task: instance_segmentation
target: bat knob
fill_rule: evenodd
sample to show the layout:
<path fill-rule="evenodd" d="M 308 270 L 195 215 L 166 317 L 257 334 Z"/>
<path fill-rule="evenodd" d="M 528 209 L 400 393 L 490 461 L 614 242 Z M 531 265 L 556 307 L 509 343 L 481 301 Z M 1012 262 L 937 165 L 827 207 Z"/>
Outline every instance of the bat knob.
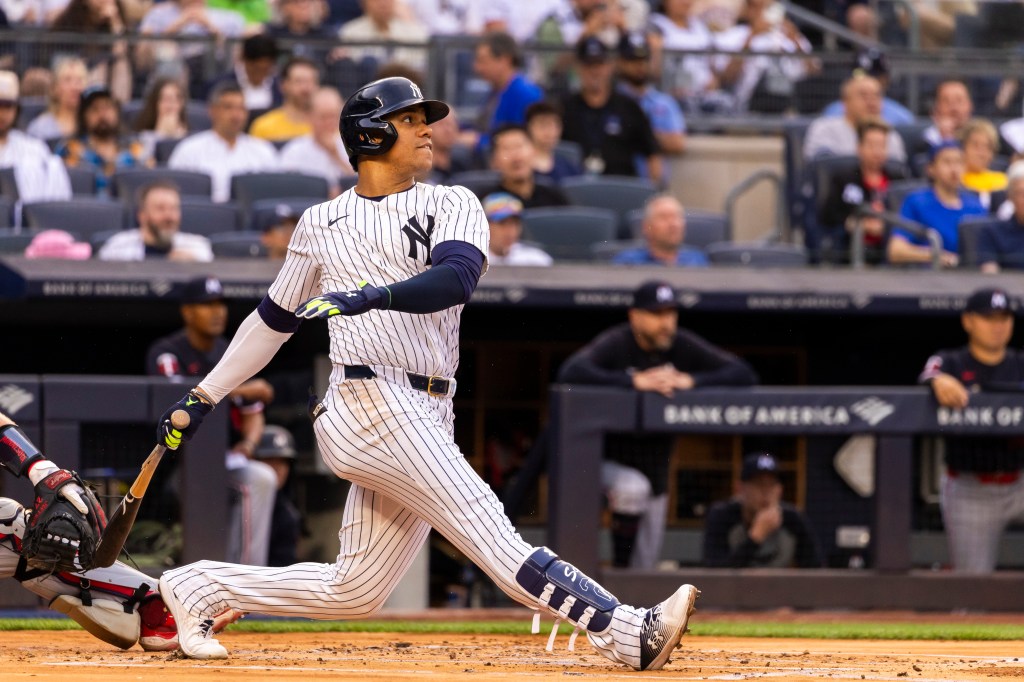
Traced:
<path fill-rule="evenodd" d="M 182 430 L 188 428 L 191 421 L 189 414 L 184 410 L 179 409 L 174 411 L 171 415 L 170 420 L 172 425 L 175 429 Z"/>

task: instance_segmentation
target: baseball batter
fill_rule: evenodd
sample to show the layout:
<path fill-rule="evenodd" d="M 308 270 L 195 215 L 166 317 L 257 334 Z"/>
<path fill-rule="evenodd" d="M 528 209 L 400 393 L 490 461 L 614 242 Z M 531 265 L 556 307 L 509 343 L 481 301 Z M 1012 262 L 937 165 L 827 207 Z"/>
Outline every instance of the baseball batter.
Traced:
<path fill-rule="evenodd" d="M 416 556 L 433 526 L 472 560 L 514 600 L 575 624 L 604 656 L 639 670 L 662 668 L 683 634 L 698 591 L 688 584 L 651 610 L 627 606 L 547 548 L 533 548 L 514 530 L 495 495 L 471 468 L 454 442 L 452 397 L 455 392 L 460 313 L 485 269 L 489 229 L 479 201 L 466 188 L 421 185 L 413 179 L 432 165 L 431 124 L 448 115 L 448 105 L 424 98 L 415 83 L 403 78 L 386 78 L 360 88 L 347 101 L 340 120 L 341 135 L 359 179 L 357 185 L 331 201 L 308 209 L 295 229 L 285 263 L 263 302 L 243 323 L 220 363 L 159 421 L 158 436 L 171 450 L 194 434 L 204 416 L 234 388 L 263 367 L 304 319 L 327 319 L 333 367 L 329 392 L 314 414 L 314 429 L 323 459 L 337 475 L 352 482 L 339 533 L 340 551 L 335 564 L 301 563 L 278 569 L 203 561 L 165 572 L 159 588 L 177 621 L 182 650 L 192 658 L 217 659 L 229 654 L 211 634 L 211 616 L 226 608 L 282 616 L 340 619 L 369 617 L 380 608 Z M 185 409 L 193 420 L 180 432 L 168 421 L 173 410 Z"/>

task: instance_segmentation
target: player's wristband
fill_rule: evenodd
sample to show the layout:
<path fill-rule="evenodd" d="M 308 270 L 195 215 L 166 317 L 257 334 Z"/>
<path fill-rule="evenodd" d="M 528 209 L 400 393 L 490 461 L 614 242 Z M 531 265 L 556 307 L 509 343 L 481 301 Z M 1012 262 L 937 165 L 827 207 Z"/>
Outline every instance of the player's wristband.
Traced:
<path fill-rule="evenodd" d="M 30 467 L 37 462 L 44 459 L 41 452 L 21 430 L 17 425 L 10 424 L 0 427 L 0 465 L 7 469 L 17 477 L 27 476 Z"/>

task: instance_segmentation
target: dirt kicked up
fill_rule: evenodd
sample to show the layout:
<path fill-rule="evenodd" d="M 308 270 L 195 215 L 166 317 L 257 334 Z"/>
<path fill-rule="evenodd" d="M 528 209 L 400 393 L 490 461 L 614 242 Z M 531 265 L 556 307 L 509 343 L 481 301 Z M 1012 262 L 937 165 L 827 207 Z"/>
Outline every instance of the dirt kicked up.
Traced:
<path fill-rule="evenodd" d="M 580 638 L 575 652 L 566 651 L 567 637 L 558 637 L 553 655 L 544 651 L 546 636 L 439 635 L 370 633 L 225 633 L 220 639 L 233 655 L 228 661 L 196 662 L 176 654 L 115 650 L 80 631 L 17 631 L 0 633 L 0 678 L 6 681 L 157 680 L 164 682 L 211 680 L 222 681 L 353 679 L 431 681 L 476 679 L 498 682 L 506 680 L 584 678 L 591 681 L 649 678 L 675 680 L 874 680 L 967 681 L 1024 679 L 1024 649 L 1019 642 L 828 640 L 687 637 L 665 670 L 639 674 L 608 662 Z"/>

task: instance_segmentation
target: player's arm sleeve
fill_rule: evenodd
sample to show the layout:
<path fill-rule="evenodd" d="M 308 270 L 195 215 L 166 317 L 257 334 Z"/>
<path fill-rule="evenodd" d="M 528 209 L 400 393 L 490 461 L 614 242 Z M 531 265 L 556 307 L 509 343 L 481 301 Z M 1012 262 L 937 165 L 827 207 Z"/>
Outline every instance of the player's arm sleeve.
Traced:
<path fill-rule="evenodd" d="M 312 255 L 320 247 L 310 232 L 308 209 L 295 228 L 284 264 L 273 282 L 267 295 L 257 308 L 243 321 L 222 358 L 210 373 L 197 386 L 217 403 L 242 383 L 261 371 L 298 327 L 301 322 L 291 311 L 310 296 L 320 283 L 320 269 Z"/>
<path fill-rule="evenodd" d="M 619 329 L 613 329 L 604 333 L 569 357 L 561 367 L 557 377 L 559 382 L 592 385 L 619 386 L 625 388 L 633 388 L 633 376 L 622 364 L 627 352 L 626 345 Z"/>
<path fill-rule="evenodd" d="M 468 302 L 478 282 L 485 264 L 485 256 L 473 245 L 463 241 L 445 241 L 432 248 L 433 265 L 430 269 L 409 279 L 383 287 L 384 310 L 420 314 L 428 314 Z"/>
<path fill-rule="evenodd" d="M 674 364 L 681 368 L 690 368 L 689 373 L 693 379 L 695 387 L 706 386 L 749 386 L 758 383 L 758 376 L 747 362 L 735 355 L 714 346 L 697 335 L 680 330 L 682 341 L 676 344 L 676 352 L 678 356 Z"/>

